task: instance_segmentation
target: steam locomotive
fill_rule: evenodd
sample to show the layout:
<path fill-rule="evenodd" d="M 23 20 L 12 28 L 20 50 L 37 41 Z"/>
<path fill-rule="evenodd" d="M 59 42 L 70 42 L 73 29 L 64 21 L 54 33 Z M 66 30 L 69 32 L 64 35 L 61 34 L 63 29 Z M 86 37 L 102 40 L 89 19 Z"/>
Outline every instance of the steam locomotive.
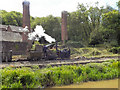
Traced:
<path fill-rule="evenodd" d="M 43 45 L 37 45 L 35 46 L 35 50 L 30 50 L 28 53 L 28 58 L 26 59 L 31 60 L 44 60 L 42 59 L 49 60 L 64 59 L 69 59 L 70 57 L 70 48 L 66 47 L 68 48 L 61 49 L 63 50 L 58 49 L 57 43 L 55 44 L 50 44 L 42 46 Z M 53 50 L 51 49 L 56 48 Z"/>
<path fill-rule="evenodd" d="M 34 61 L 39 60 L 51 60 L 62 59 L 60 60 L 65 59 L 69 59 L 70 57 L 70 48 L 66 47 L 62 48 L 63 49 L 58 48 L 57 42 L 55 43 L 54 43 L 46 45 L 35 45 L 35 49 L 33 50 L 29 49 L 31 50 L 28 50 L 26 56 L 27 54 L 27 58 L 25 58 L 29 61 L 32 60 L 36 60 Z M 2 55 L 2 61 L 4 61 L 8 62 L 12 61 L 12 51 L 8 51 L 10 52 L 4 53 Z"/>

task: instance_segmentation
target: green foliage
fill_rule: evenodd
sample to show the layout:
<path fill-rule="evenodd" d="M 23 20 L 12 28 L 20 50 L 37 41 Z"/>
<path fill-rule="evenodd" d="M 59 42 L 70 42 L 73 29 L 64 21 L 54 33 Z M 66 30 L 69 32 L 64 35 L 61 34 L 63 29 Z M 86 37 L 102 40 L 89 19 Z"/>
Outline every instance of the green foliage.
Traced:
<path fill-rule="evenodd" d="M 112 10 L 114 11 L 111 11 L 107 13 L 103 14 L 103 19 L 102 17 L 103 21 L 103 26 L 105 26 L 105 27 L 110 29 L 114 29 L 114 30 L 119 28 L 119 22 L 120 24 L 119 17 L 119 12 L 116 10 Z"/>
<path fill-rule="evenodd" d="M 35 68 L 33 70 L 30 68 L 24 68 L 26 67 L 20 68 L 15 68 L 17 69 L 11 68 L 6 68 L 2 70 L 1 69 L 2 79 L 2 88 L 36 88 L 40 87 L 39 88 L 51 86 L 60 85 L 66 85 L 74 83 L 84 82 L 89 81 L 95 81 L 99 80 L 112 79 L 117 78 L 120 74 L 118 72 L 118 68 L 120 64 L 120 62 L 118 61 L 112 60 L 112 63 L 111 61 L 102 63 L 90 63 L 83 66 L 81 65 L 63 65 L 59 67 L 52 67 L 52 66 L 45 68 L 41 69 Z"/>
<path fill-rule="evenodd" d="M 110 46 L 116 46 L 119 44 L 117 42 L 115 43 L 117 36 L 116 38 L 116 34 L 115 30 L 111 29 L 103 28 L 105 27 L 101 26 L 97 29 L 99 30 L 93 30 L 95 31 L 91 32 L 90 37 L 89 45 L 93 45 L 104 44 L 105 45 L 106 44 Z"/>
<path fill-rule="evenodd" d="M 103 16 L 103 18 L 102 22 L 103 20 L 102 25 L 108 29 L 110 29 L 114 30 L 114 31 L 116 34 L 116 39 L 119 45 L 120 45 L 120 25 L 119 27 L 120 22 L 119 17 L 120 19 L 120 15 L 119 11 L 115 10 L 111 11 L 107 13 L 103 14 L 102 18 Z"/>
<path fill-rule="evenodd" d="M 53 37 L 58 41 L 60 41 L 61 35 L 60 36 L 61 32 L 61 28 L 60 23 L 61 22 L 59 17 L 55 17 L 51 15 L 50 15 L 46 17 L 42 17 L 40 18 L 38 17 L 34 18 L 33 22 L 31 22 L 31 28 L 33 28 L 33 30 L 36 26 L 37 25 L 41 25 L 47 34 Z"/>
<path fill-rule="evenodd" d="M 81 42 L 73 41 L 68 41 L 66 44 L 66 46 L 70 47 L 79 48 L 84 46 Z"/>
<path fill-rule="evenodd" d="M 68 21 L 67 25 L 68 29 L 67 27 L 68 31 L 68 36 L 71 36 L 67 38 L 70 40 L 73 41 L 78 41 L 79 42 L 80 41 L 82 43 L 86 43 L 88 40 L 91 30 L 89 21 L 88 14 L 86 7 L 82 4 L 78 4 L 78 10 L 74 12 L 70 13 L 69 12 L 67 23 Z"/>
<path fill-rule="evenodd" d="M 120 0 L 117 2 L 117 5 L 120 10 Z"/>
<path fill-rule="evenodd" d="M 33 86 L 34 87 L 33 83 L 34 84 L 36 84 L 36 80 L 34 76 L 35 76 L 33 71 L 32 73 L 31 70 L 32 69 L 23 68 L 19 69 L 21 68 L 13 69 L 14 68 L 9 69 L 5 68 L 6 69 L 2 70 L 2 79 L 3 89 L 4 87 L 13 88 L 18 88 L 29 87 Z"/>
<path fill-rule="evenodd" d="M 93 56 L 97 55 L 101 55 L 101 52 L 98 50 L 94 50 L 89 54 Z"/>
<path fill-rule="evenodd" d="M 19 12 L 14 11 L 8 12 L 4 11 L 6 10 L 1 10 L 0 13 L 2 17 L 2 24 L 9 25 L 22 26 L 22 14 Z"/>
<path fill-rule="evenodd" d="M 109 52 L 111 52 L 115 54 L 120 53 L 120 47 L 111 47 L 113 48 L 109 49 Z"/>

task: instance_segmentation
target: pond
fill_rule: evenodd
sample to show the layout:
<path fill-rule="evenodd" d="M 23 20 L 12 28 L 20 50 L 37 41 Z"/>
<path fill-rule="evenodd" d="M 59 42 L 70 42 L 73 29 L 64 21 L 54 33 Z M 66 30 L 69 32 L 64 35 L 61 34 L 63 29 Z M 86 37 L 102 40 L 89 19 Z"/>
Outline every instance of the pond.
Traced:
<path fill-rule="evenodd" d="M 51 87 L 54 88 L 118 88 L 118 79 L 113 79 L 115 80 L 109 80 L 95 81 L 91 81 L 82 83 L 69 85 L 65 86 L 61 86 Z M 120 79 L 119 78 L 119 80 L 120 80 Z"/>

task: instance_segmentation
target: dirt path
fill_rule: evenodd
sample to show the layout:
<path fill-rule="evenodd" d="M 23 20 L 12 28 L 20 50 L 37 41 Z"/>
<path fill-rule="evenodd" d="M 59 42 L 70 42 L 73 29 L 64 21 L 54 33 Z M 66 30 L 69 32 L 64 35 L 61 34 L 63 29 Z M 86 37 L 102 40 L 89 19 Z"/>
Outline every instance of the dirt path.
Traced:
<path fill-rule="evenodd" d="M 46 60 L 42 61 L 26 61 L 12 62 L 3 62 L 0 66 L 0 68 L 9 67 L 7 66 L 14 67 L 23 67 L 21 66 L 31 67 L 33 65 L 38 65 L 41 69 L 41 67 L 45 67 L 49 65 L 54 66 L 66 65 L 70 65 L 77 64 L 75 65 L 80 64 L 95 63 L 101 63 L 108 60 L 113 59 L 118 59 L 118 57 L 109 57 L 105 58 L 83 58 L 75 60 L 50 60 L 44 61 Z"/>

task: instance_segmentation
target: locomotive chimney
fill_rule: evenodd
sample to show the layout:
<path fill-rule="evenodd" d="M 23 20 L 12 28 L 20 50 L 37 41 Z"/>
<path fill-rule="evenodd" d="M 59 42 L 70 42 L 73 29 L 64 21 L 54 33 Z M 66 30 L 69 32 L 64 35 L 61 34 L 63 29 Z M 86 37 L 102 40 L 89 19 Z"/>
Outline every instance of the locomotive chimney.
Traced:
<path fill-rule="evenodd" d="M 61 37 L 63 45 L 64 45 L 66 40 L 68 40 L 67 29 L 67 11 L 63 11 L 62 14 L 62 18 L 61 31 Z"/>
<path fill-rule="evenodd" d="M 23 1 L 22 5 L 23 3 L 23 28 L 25 28 L 25 26 L 28 26 L 29 31 L 31 32 L 30 25 L 30 16 L 29 5 L 30 5 L 29 1 L 25 1 L 27 0 Z"/>

